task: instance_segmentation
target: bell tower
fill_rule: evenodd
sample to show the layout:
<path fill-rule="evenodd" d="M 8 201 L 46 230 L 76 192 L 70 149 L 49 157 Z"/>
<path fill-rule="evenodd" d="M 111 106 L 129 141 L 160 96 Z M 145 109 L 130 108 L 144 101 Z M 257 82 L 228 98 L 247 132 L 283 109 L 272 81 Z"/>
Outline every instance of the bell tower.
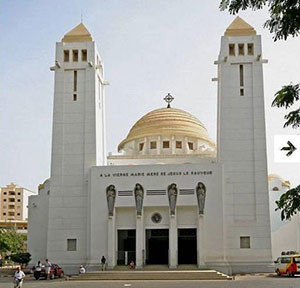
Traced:
<path fill-rule="evenodd" d="M 256 262 L 255 267 L 268 265 L 271 261 L 270 217 L 269 212 L 267 172 L 266 137 L 263 82 L 263 63 L 267 62 L 262 56 L 261 36 L 256 34 L 255 29 L 238 16 L 229 26 L 221 40 L 221 47 L 218 59 L 215 63 L 218 67 L 218 116 L 217 155 L 218 161 L 224 165 L 224 203 L 226 235 L 226 251 L 227 259 L 234 271 L 235 263 L 242 266 L 246 255 L 249 262 Z"/>
<path fill-rule="evenodd" d="M 82 22 L 63 37 L 61 42 L 56 43 L 56 51 L 55 66 L 50 68 L 55 73 L 52 148 L 49 213 L 47 255 L 52 262 L 58 259 L 65 259 L 65 264 L 77 264 L 86 262 L 87 238 L 87 228 L 88 176 L 90 168 L 97 165 L 105 165 L 106 160 L 105 137 L 105 105 L 104 88 L 107 83 L 104 79 L 104 69 L 102 61 L 91 35 Z"/>

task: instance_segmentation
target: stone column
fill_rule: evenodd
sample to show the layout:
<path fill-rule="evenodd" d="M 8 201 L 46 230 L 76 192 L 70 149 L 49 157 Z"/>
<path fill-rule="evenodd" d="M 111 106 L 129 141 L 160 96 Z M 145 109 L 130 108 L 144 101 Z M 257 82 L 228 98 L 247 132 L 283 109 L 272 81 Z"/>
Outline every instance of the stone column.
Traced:
<path fill-rule="evenodd" d="M 177 264 L 178 244 L 178 240 L 177 221 L 177 217 L 175 212 L 175 215 L 170 215 L 169 222 L 170 220 L 169 229 L 169 268 L 177 268 Z"/>
<path fill-rule="evenodd" d="M 198 268 L 200 268 L 204 266 L 204 226 L 204 220 L 203 215 L 198 215 L 197 236 L 197 258 Z"/>
<path fill-rule="evenodd" d="M 142 215 L 137 215 L 136 218 L 136 267 L 137 269 L 141 269 L 143 266 L 143 258 L 144 240 L 144 218 L 143 216 L 144 212 L 142 212 Z"/>
<path fill-rule="evenodd" d="M 108 257 L 107 262 L 109 270 L 110 269 L 114 268 L 116 264 L 116 246 L 115 237 L 116 233 L 115 228 L 115 216 L 111 216 L 109 216 L 108 221 Z M 115 211 L 114 210 L 114 215 L 115 215 Z"/>

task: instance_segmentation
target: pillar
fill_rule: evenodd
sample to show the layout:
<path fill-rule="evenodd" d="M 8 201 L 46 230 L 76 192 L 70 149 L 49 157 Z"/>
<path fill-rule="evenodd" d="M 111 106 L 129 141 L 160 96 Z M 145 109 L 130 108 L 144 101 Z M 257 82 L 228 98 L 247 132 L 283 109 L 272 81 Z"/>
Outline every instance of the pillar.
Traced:
<path fill-rule="evenodd" d="M 116 263 L 116 249 L 115 234 L 116 236 L 115 227 L 115 216 L 114 216 L 109 216 L 108 221 L 108 260 L 107 258 L 108 268 L 110 268 L 111 269 L 115 267 Z M 115 215 L 115 211 L 114 210 L 114 215 Z"/>
<path fill-rule="evenodd" d="M 177 268 L 177 262 L 178 247 L 178 243 L 177 221 L 176 212 L 175 215 L 170 215 L 169 234 L 169 268 Z"/>
<path fill-rule="evenodd" d="M 136 267 L 137 269 L 141 269 L 143 267 L 144 263 L 144 257 L 143 253 L 144 249 L 144 220 L 143 213 L 142 211 L 142 215 L 137 215 L 136 218 Z"/>
<path fill-rule="evenodd" d="M 197 235 L 197 258 L 198 268 L 200 268 L 204 266 L 204 226 L 204 220 L 203 215 L 198 215 Z"/>

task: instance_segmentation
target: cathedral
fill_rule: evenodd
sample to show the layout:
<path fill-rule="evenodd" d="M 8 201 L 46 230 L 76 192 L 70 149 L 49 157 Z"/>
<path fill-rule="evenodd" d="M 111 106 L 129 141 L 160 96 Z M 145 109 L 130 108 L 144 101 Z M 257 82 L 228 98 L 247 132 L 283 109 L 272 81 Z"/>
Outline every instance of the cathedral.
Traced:
<path fill-rule="evenodd" d="M 149 265 L 165 265 L 171 269 L 180 269 L 181 265 L 193 265 L 199 268 L 212 268 L 228 274 L 236 273 L 269 271 L 271 267 L 271 239 L 269 207 L 263 82 L 263 64 L 261 40 L 255 29 L 238 16 L 228 27 L 221 38 L 220 52 L 216 62 L 218 74 L 213 80 L 218 83 L 217 144 L 210 138 L 209 132 L 198 118 L 186 111 L 172 107 L 172 95 L 165 96 L 166 106 L 149 112 L 135 123 L 118 147 L 118 154 L 106 156 L 105 106 L 105 87 L 108 83 L 104 76 L 104 66 L 92 36 L 82 22 L 65 35 L 56 45 L 55 65 L 51 69 L 55 75 L 51 167 L 51 177 L 40 185 L 38 195 L 29 197 L 29 207 L 28 250 L 32 255 L 33 262 L 47 258 L 71 271 L 84 264 L 91 270 L 99 266 L 101 257 L 106 256 L 108 269 L 134 262 L 137 270 Z"/>

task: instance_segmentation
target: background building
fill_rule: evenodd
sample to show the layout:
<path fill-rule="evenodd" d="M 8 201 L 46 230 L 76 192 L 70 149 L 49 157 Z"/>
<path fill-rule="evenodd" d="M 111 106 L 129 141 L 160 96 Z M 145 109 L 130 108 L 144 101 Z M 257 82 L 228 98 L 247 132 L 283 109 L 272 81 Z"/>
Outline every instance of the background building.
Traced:
<path fill-rule="evenodd" d="M 0 228 L 14 227 L 21 232 L 27 231 L 28 213 L 28 197 L 34 194 L 34 192 L 27 189 L 19 186 L 13 183 L 12 183 L 0 188 L 1 193 L 0 210 Z"/>

